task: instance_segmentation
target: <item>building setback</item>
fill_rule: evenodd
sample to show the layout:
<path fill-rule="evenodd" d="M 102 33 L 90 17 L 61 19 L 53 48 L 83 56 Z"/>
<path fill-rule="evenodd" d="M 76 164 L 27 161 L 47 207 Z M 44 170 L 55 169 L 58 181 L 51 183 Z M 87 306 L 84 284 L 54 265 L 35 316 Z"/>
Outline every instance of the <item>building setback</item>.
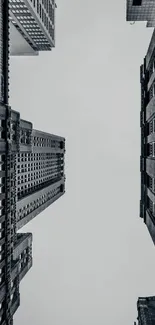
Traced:
<path fill-rule="evenodd" d="M 10 108 L 9 103 L 9 8 L 8 6 L 9 0 L 0 1 L 0 325 L 13 325 L 13 316 L 20 304 L 20 295 L 19 290 L 20 282 L 32 265 L 32 233 L 18 233 L 19 229 L 26 224 L 57 199 L 64 194 L 65 190 L 64 160 L 65 148 L 65 138 L 34 130 L 32 123 L 20 119 L 20 114 Z"/>
<path fill-rule="evenodd" d="M 17 201 L 16 209 L 17 229 L 19 229 L 61 196 L 62 196 L 65 190 L 64 167 L 65 142 L 64 138 L 32 129 L 32 123 L 21 120 L 19 124 L 19 113 L 12 111 L 12 117 L 16 119 L 11 123 L 12 135 L 12 145 L 19 143 L 20 151 L 17 156 L 16 161 L 16 179 Z M 15 130 L 16 130 L 18 123 L 20 129 L 19 140 L 13 136 L 18 134 Z"/>
<path fill-rule="evenodd" d="M 40 51 L 48 51 L 52 49 L 55 45 L 55 0 L 10 0 L 9 4 L 10 10 L 10 25 L 11 47 L 11 55 L 36 55 Z M 21 38 L 22 35 L 23 41 Z"/>
<path fill-rule="evenodd" d="M 140 69 L 141 91 L 141 112 L 140 116 L 141 136 L 141 191 L 140 212 L 140 216 L 146 224 L 150 233 L 154 243 L 155 243 L 155 32 L 154 30 L 151 40 L 146 57 L 145 56 L 144 62 Z"/>
<path fill-rule="evenodd" d="M 138 324 L 139 325 L 154 325 L 155 323 L 155 297 L 153 296 L 151 297 L 142 297 L 138 298 L 137 304 L 138 318 L 137 316 Z M 133 324 L 136 325 L 136 322 Z"/>
<path fill-rule="evenodd" d="M 155 0 L 127 0 L 126 11 L 126 20 L 129 21 L 146 21 L 147 23 L 147 27 L 155 27 Z"/>
<path fill-rule="evenodd" d="M 4 207 L 5 205 L 5 186 L 6 182 L 5 173 L 9 171 L 9 186 L 7 190 L 9 194 L 10 222 L 11 231 L 10 236 L 11 259 L 10 286 L 10 292 L 11 310 L 10 308 L 11 318 L 20 304 L 19 283 L 23 277 L 32 266 L 32 234 L 28 233 L 17 233 L 18 230 L 64 194 L 65 190 L 64 160 L 65 148 L 65 138 L 34 130 L 31 123 L 20 119 L 20 114 L 12 110 L 4 105 L 0 105 L 1 139 L 0 144 L 0 187 L 1 191 L 0 198 L 0 254 L 0 308 L 0 325 L 6 320 L 5 310 L 6 306 L 5 301 L 6 294 L 5 285 L 5 224 L 6 216 Z M 9 123 L 10 129 L 8 142 L 6 144 L 5 137 L 6 117 L 9 116 Z M 9 167 L 6 159 L 6 151 L 9 155 Z"/>

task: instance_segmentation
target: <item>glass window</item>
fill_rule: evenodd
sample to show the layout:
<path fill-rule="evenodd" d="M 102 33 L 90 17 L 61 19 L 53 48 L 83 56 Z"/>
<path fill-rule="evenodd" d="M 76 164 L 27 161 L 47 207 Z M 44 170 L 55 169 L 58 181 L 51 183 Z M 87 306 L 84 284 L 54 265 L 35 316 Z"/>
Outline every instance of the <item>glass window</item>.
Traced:
<path fill-rule="evenodd" d="M 153 69 L 152 73 L 153 72 L 155 71 L 155 58 L 153 61 L 153 66 L 152 71 Z"/>
<path fill-rule="evenodd" d="M 153 120 L 153 128 L 152 132 L 155 133 L 155 117 Z"/>
<path fill-rule="evenodd" d="M 149 145 L 149 156 L 152 156 L 153 154 L 153 147 L 151 142 Z"/>
<path fill-rule="evenodd" d="M 153 98 L 155 95 L 155 83 L 154 81 L 152 90 L 153 94 Z"/>
<path fill-rule="evenodd" d="M 155 143 L 153 143 L 153 157 L 155 157 Z"/>
<path fill-rule="evenodd" d="M 133 6 L 141 6 L 142 4 L 142 0 L 133 0 Z"/>
<path fill-rule="evenodd" d="M 39 0 L 37 0 L 37 13 L 39 13 Z"/>
<path fill-rule="evenodd" d="M 153 123 L 152 119 L 149 123 L 149 133 L 150 135 L 153 131 Z"/>

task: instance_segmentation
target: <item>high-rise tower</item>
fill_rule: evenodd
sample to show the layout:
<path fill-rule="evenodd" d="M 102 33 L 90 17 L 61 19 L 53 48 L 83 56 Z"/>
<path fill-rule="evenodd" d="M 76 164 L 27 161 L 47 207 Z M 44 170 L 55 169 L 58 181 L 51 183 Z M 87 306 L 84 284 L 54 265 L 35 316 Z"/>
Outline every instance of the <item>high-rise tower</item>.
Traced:
<path fill-rule="evenodd" d="M 52 135 L 32 129 L 32 123 L 20 119 L 20 114 L 3 105 L 0 108 L 1 137 L 0 146 L 0 187 L 1 191 L 0 198 L 0 271 L 0 317 L 1 322 L 6 320 L 6 305 L 5 301 L 7 293 L 9 296 L 9 306 L 7 307 L 10 313 L 11 318 L 20 304 L 19 284 L 24 275 L 25 275 L 32 265 L 32 234 L 28 233 L 17 233 L 18 230 L 60 197 L 64 194 L 65 190 L 64 160 L 65 148 L 65 139 L 61 137 Z M 9 287 L 6 291 L 5 280 L 5 253 L 7 258 L 10 256 Z M 5 228 L 7 213 L 9 213 L 8 223 L 10 227 L 7 233 Z M 9 116 L 9 122 L 7 119 L 8 133 L 8 139 L 6 143 L 6 117 Z M 6 234 L 9 234 L 9 243 L 6 242 Z M 9 253 L 5 252 L 6 246 Z M 6 190 L 8 200 L 6 201 Z"/>
<path fill-rule="evenodd" d="M 155 242 L 155 32 L 154 30 L 151 40 L 144 62 L 140 69 L 141 91 L 141 112 L 140 116 L 141 134 L 141 192 L 140 211 L 140 215 L 143 219 L 147 226 L 152 237 L 154 244 Z"/>
<path fill-rule="evenodd" d="M 17 199 L 16 212 L 17 228 L 18 230 L 38 214 L 64 194 L 65 190 L 64 160 L 65 148 L 65 139 L 62 137 L 53 135 L 32 129 L 32 123 L 19 119 L 19 113 L 12 111 L 15 119 L 12 123 L 12 140 L 14 136 L 14 142 L 11 143 L 19 148 L 20 148 L 16 158 L 16 183 Z M 19 132 L 16 131 L 19 125 Z"/>
<path fill-rule="evenodd" d="M 20 282 L 32 265 L 32 233 L 18 233 L 19 229 L 61 196 L 65 191 L 64 161 L 65 147 L 65 139 L 61 137 L 34 130 L 32 123 L 20 119 L 20 114 L 10 108 L 9 103 L 9 11 L 8 0 L 0 1 L 0 325 L 13 325 L 13 316 L 20 304 L 20 297 L 19 288 Z"/>
<path fill-rule="evenodd" d="M 12 55 L 37 55 L 39 51 L 48 51 L 52 49 L 55 45 L 55 9 L 56 7 L 55 0 L 10 0 L 10 36 L 11 46 L 10 50 Z"/>

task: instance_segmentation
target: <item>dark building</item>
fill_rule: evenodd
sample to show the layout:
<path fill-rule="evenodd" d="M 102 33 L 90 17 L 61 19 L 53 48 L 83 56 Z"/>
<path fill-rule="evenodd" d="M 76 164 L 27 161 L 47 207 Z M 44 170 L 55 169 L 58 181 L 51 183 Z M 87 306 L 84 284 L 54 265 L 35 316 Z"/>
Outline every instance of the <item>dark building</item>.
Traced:
<path fill-rule="evenodd" d="M 4 321 L 6 317 L 5 312 L 6 305 L 5 304 L 6 295 L 5 282 L 5 250 L 6 246 L 5 235 L 6 214 L 5 207 L 9 208 L 10 242 L 9 240 L 10 254 L 10 286 L 9 290 L 10 296 L 10 312 L 12 316 L 20 304 L 19 285 L 20 281 L 32 265 L 32 234 L 28 233 L 17 233 L 18 230 L 51 204 L 64 194 L 65 188 L 64 163 L 65 143 L 65 139 L 61 137 L 48 134 L 32 129 L 32 123 L 20 119 L 20 114 L 10 109 L 9 106 L 1 105 L 0 110 L 1 133 L 0 150 L 0 273 L 0 304 L 1 308 L 0 313 L 1 321 Z M 6 117 L 9 116 L 9 121 L 8 142 L 5 138 Z M 6 188 L 6 172 L 10 174 L 7 177 L 9 182 Z M 6 191 L 9 196 L 7 206 L 6 205 Z"/>
<path fill-rule="evenodd" d="M 147 23 L 147 27 L 155 27 L 155 0 L 127 0 L 126 13 L 126 20 L 129 21 L 146 21 Z"/>
<path fill-rule="evenodd" d="M 64 138 L 32 129 L 32 124 L 26 121 L 20 120 L 18 112 L 10 111 L 15 121 L 11 120 L 11 127 L 12 133 L 11 137 L 12 141 L 12 145 L 19 148 L 19 152 L 16 158 L 16 184 L 17 198 L 16 211 L 17 229 L 19 229 L 61 196 L 63 195 L 65 190 L 64 183 L 64 164 L 65 142 Z M 19 127 L 19 132 L 14 131 Z"/>
<path fill-rule="evenodd" d="M 152 297 L 148 297 L 142 298 L 141 296 L 138 300 L 137 305 L 138 316 L 137 321 L 138 319 L 138 325 L 154 325 L 155 323 L 155 298 L 154 296 Z M 136 322 L 133 324 L 136 325 Z"/>
<path fill-rule="evenodd" d="M 154 30 L 151 40 L 146 57 L 145 56 L 144 63 L 140 68 L 141 90 L 141 114 L 140 118 L 141 128 L 141 192 L 140 211 L 140 215 L 143 219 L 147 226 L 155 244 L 155 32 Z"/>
<path fill-rule="evenodd" d="M 20 297 L 19 288 L 20 282 L 32 265 L 32 233 L 18 233 L 18 230 L 66 192 L 65 191 L 64 161 L 65 147 L 65 139 L 61 137 L 34 130 L 32 123 L 20 119 L 20 114 L 10 108 L 9 103 L 9 15 L 8 0 L 0 1 L 0 325 L 13 325 L 13 316 L 20 304 Z"/>

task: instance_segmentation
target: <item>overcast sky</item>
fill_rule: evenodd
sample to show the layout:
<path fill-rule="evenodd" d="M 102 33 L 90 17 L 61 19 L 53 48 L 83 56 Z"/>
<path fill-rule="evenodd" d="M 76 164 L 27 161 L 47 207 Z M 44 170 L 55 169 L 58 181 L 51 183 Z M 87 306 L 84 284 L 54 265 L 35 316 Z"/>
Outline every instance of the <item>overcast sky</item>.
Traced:
<path fill-rule="evenodd" d="M 136 304 L 138 296 L 155 295 L 154 277 L 155 267 L 155 255 L 153 243 L 145 226 L 139 216 L 140 180 L 139 166 L 140 144 L 140 131 L 139 124 L 140 100 L 139 67 L 145 55 L 153 29 L 145 28 L 145 23 L 138 23 L 131 25 L 125 21 L 125 1 L 85 0 L 58 0 L 56 15 L 56 48 L 51 52 L 42 53 L 37 57 L 11 58 L 11 92 L 10 103 L 13 109 L 20 111 L 22 118 L 33 122 L 34 128 L 66 137 L 66 194 L 21 230 L 33 232 L 33 267 L 20 284 L 21 304 L 14 318 L 16 325 L 128 325 L 133 323 L 137 316 Z"/>

